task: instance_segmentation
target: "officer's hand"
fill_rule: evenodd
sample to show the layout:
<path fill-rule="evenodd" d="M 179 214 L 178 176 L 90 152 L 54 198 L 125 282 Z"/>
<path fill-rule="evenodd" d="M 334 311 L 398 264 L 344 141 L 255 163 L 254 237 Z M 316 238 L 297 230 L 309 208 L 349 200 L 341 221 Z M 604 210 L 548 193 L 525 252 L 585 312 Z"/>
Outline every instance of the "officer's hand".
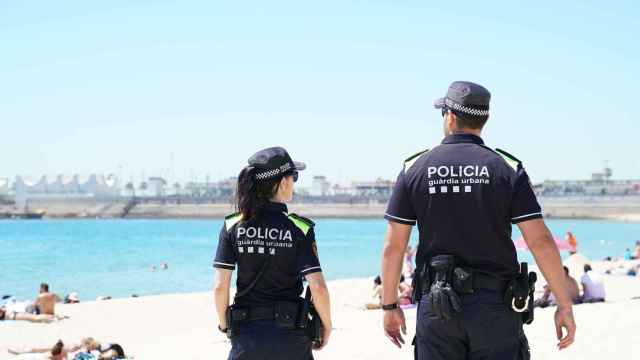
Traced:
<path fill-rule="evenodd" d="M 559 340 L 558 346 L 559 350 L 563 350 L 573 344 L 575 338 L 576 326 L 571 306 L 564 307 L 558 306 L 555 315 L 555 323 L 557 335 L 557 339 Z M 566 331 L 566 334 L 563 338 L 563 327 Z"/>
<path fill-rule="evenodd" d="M 323 325 L 322 332 L 323 330 L 322 343 L 319 345 L 314 347 L 314 350 L 319 351 L 321 350 L 328 344 L 332 329 L 331 327 L 324 327 Z"/>
<path fill-rule="evenodd" d="M 394 310 L 384 311 L 384 328 L 385 334 L 397 347 L 401 348 L 405 342 L 402 336 L 402 334 L 406 335 L 406 324 L 404 314 L 402 309 L 396 309 Z"/>

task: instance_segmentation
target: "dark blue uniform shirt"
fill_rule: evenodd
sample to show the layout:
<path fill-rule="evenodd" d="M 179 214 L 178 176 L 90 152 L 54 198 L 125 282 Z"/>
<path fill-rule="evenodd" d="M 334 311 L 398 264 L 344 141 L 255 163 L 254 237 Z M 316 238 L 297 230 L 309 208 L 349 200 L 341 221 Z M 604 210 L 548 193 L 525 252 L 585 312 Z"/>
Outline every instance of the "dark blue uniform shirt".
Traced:
<path fill-rule="evenodd" d="M 236 289 L 240 293 L 253 282 L 268 257 L 271 257 L 268 267 L 254 288 L 241 299 L 236 298 L 236 305 L 269 305 L 279 301 L 296 301 L 303 292 L 302 276 L 321 271 L 312 221 L 294 214 L 288 214 L 286 205 L 279 203 L 268 203 L 260 214 L 253 220 L 244 223 L 241 214 L 234 214 L 227 217 L 220 233 L 217 251 L 214 262 L 214 267 L 233 271 L 238 266 L 237 284 Z"/>
<path fill-rule="evenodd" d="M 517 254 L 511 237 L 512 233 L 511 224 L 542 217 L 542 213 L 529 179 L 520 161 L 502 150 L 494 150 L 485 146 L 481 138 L 470 134 L 455 134 L 446 137 L 439 146 L 408 159 L 399 175 L 385 215 L 387 220 L 410 225 L 418 224 L 419 240 L 417 259 L 418 264 L 433 256 L 444 254 L 456 255 L 463 265 L 504 278 L 509 278 L 518 271 Z"/>

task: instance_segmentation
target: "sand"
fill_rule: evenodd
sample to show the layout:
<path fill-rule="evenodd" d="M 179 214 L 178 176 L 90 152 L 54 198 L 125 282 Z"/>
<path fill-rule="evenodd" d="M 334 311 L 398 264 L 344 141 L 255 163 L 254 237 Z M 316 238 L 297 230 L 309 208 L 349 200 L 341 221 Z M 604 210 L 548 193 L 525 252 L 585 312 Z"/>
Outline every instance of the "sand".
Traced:
<path fill-rule="evenodd" d="M 68 342 L 74 342 L 85 336 L 92 336 L 100 340 L 118 342 L 137 359 L 226 359 L 230 346 L 225 337 L 216 330 L 217 321 L 210 292 L 112 300 L 59 306 L 58 312 L 72 318 L 54 324 L 34 324 L 10 321 L 0 322 L 0 359 L 42 359 L 43 355 L 29 355 L 15 356 L 7 354 L 6 347 L 50 346 L 58 339 Z M 640 277 L 605 276 L 609 302 L 602 304 L 579 305 L 575 307 L 578 330 L 575 346 L 560 353 L 555 348 L 555 331 L 553 325 L 553 308 L 538 310 L 534 324 L 524 328 L 531 344 L 533 359 L 640 359 L 640 299 L 631 299 L 640 296 Z M 406 346 L 401 350 L 394 347 L 382 334 L 382 312 L 362 310 L 362 306 L 369 298 L 371 279 L 333 280 L 329 284 L 333 300 L 334 331 L 330 344 L 325 350 L 315 353 L 316 359 L 376 359 L 412 359 L 412 346 Z M 407 310 L 406 314 L 409 330 L 409 343 L 414 333 L 416 314 L 415 310 Z"/>

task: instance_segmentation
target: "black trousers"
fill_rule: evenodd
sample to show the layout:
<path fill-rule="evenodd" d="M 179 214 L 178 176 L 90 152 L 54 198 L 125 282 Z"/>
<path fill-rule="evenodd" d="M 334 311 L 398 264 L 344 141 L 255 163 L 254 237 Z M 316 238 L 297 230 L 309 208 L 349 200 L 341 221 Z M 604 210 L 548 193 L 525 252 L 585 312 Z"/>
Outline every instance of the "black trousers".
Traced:
<path fill-rule="evenodd" d="M 450 320 L 440 320 L 431 318 L 430 306 L 425 295 L 418 307 L 416 339 L 416 360 L 530 360 L 528 341 L 524 333 L 520 315 L 505 305 L 502 292 L 478 289 L 473 294 L 462 296 L 463 310 Z"/>
<path fill-rule="evenodd" d="M 259 320 L 257 321 L 252 321 L 241 324 L 239 331 L 232 339 L 232 348 L 229 355 L 228 360 L 313 360 L 313 358 L 310 339 L 304 330 L 286 330 L 277 328 L 272 320 Z"/>

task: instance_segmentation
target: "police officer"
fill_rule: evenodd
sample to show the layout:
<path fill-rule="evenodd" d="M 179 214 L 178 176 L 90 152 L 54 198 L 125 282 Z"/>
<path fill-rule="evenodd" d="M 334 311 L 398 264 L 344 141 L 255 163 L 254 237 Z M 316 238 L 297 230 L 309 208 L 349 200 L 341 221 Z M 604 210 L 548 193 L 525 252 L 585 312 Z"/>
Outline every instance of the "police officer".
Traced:
<path fill-rule="evenodd" d="M 419 237 L 416 270 L 419 303 L 415 344 L 416 359 L 529 359 L 528 343 L 523 331 L 521 309 L 512 304 L 513 298 L 509 296 L 519 272 L 516 252 L 511 237 L 511 224 L 517 224 L 558 301 L 555 322 L 559 348 L 564 349 L 573 343 L 575 331 L 571 300 L 564 288 L 564 275 L 557 247 L 543 220 L 541 209 L 521 162 L 507 152 L 486 146 L 480 136 L 489 115 L 490 93 L 482 85 L 459 81 L 451 84 L 445 97 L 436 101 L 435 107 L 442 110 L 445 137 L 441 144 L 430 150 L 423 151 L 407 159 L 399 175 L 385 215 L 388 225 L 383 252 L 382 271 L 385 285 L 383 299 L 385 335 L 397 346 L 403 345 L 406 328 L 403 312 L 398 307 L 396 289 L 404 254 L 413 225 L 418 225 Z"/>
<path fill-rule="evenodd" d="M 322 342 L 313 345 L 317 351 L 327 344 L 332 329 L 328 291 L 322 274 L 315 241 L 314 224 L 311 220 L 288 212 L 286 203 L 292 200 L 295 182 L 298 178 L 298 172 L 306 168 L 305 164 L 293 161 L 284 148 L 274 147 L 257 152 L 248 161 L 248 165 L 239 173 L 237 191 L 237 203 L 238 213 L 227 216 L 221 230 L 214 265 L 216 270 L 215 303 L 220 322 L 219 330 L 230 335 L 232 344 L 229 359 L 312 360 L 312 343 L 306 328 L 300 327 L 303 285 L 303 277 L 308 281 L 315 307 L 323 324 Z M 236 293 L 233 306 L 229 308 L 229 291 L 232 273 L 237 265 L 238 269 Z"/>

